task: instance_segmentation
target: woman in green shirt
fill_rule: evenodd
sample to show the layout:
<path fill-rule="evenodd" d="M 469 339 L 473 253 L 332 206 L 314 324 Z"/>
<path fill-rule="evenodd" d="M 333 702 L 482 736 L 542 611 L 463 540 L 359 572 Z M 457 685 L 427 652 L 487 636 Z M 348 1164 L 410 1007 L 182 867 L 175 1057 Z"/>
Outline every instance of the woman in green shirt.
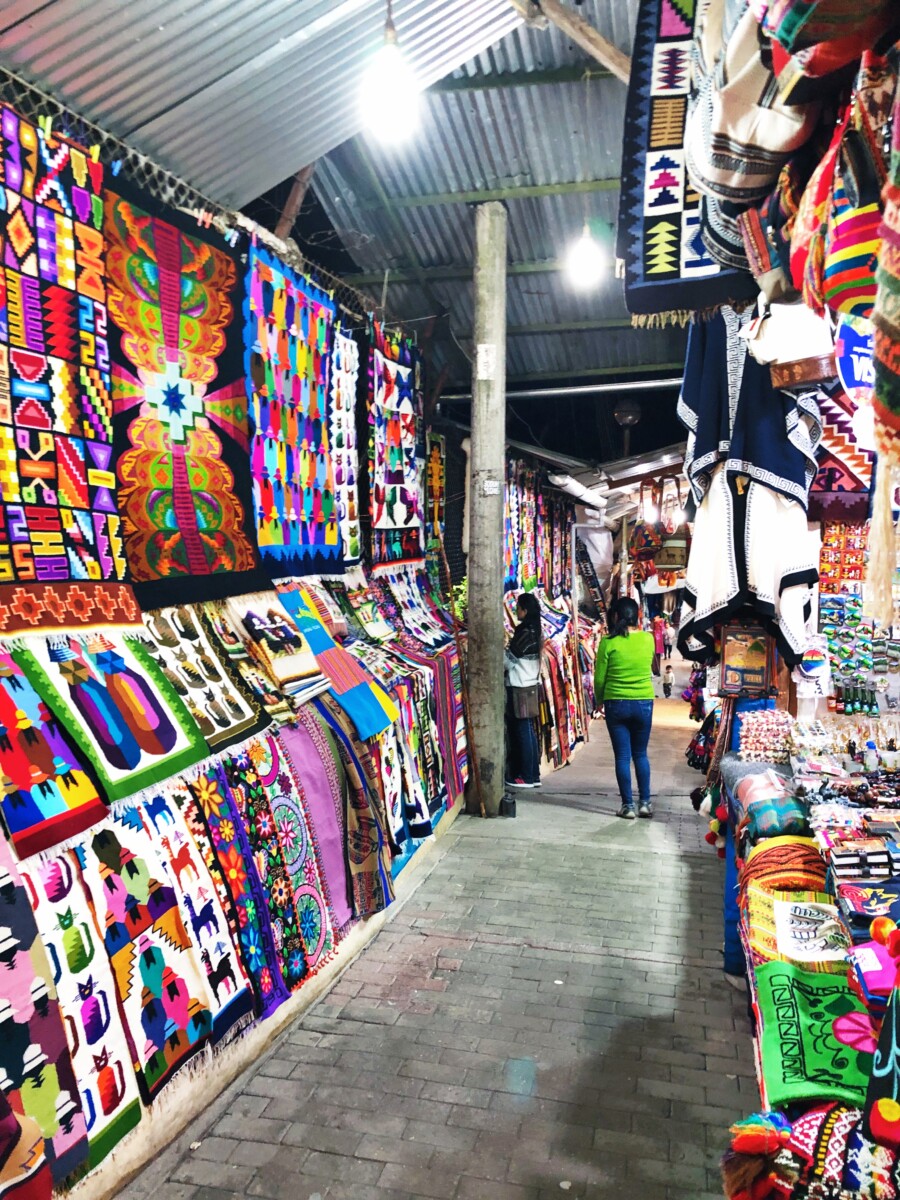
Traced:
<path fill-rule="evenodd" d="M 618 816 L 632 821 L 635 817 L 630 763 L 634 760 L 639 796 L 638 817 L 652 818 L 650 795 L 650 765 L 647 751 L 652 723 L 654 690 L 651 678 L 651 668 L 655 648 L 653 633 L 639 631 L 639 607 L 633 599 L 625 597 L 617 601 L 611 612 L 611 634 L 600 641 L 595 664 L 595 697 L 598 704 L 602 703 L 615 758 L 615 771 L 621 799 Z"/>

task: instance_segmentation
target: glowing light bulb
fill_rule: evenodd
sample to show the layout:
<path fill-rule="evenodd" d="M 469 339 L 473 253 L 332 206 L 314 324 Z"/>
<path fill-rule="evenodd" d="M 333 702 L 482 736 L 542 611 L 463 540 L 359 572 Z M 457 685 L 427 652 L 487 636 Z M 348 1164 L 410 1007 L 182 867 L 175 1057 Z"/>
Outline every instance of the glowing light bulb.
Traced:
<path fill-rule="evenodd" d="M 408 140 L 418 127 L 421 87 L 397 41 L 396 32 L 390 22 L 386 28 L 384 43 L 375 54 L 363 74 L 360 89 L 360 106 L 365 127 L 380 141 L 386 144 L 397 144 Z"/>
<path fill-rule="evenodd" d="M 566 255 L 565 268 L 569 281 L 577 290 L 589 290 L 596 287 L 606 275 L 608 266 L 607 257 L 603 249 L 590 232 L 587 222 L 585 222 L 581 235 L 570 247 Z"/>

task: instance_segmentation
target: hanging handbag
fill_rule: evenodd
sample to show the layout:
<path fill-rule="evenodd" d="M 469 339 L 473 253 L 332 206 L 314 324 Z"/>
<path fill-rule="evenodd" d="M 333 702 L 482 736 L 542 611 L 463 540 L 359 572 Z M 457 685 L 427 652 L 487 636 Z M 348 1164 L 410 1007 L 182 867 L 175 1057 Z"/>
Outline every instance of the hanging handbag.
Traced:
<path fill-rule="evenodd" d="M 765 304 L 761 299 L 759 313 L 739 334 L 747 340 L 748 351 L 757 362 L 770 365 L 773 386 L 781 388 L 826 381 L 835 378 L 837 372 L 831 328 L 827 318 L 818 315 L 802 302 Z M 803 358 L 796 357 L 802 348 Z"/>
<path fill-rule="evenodd" d="M 824 268 L 824 236 L 831 207 L 836 167 L 842 138 L 850 120 L 849 104 L 835 127 L 829 147 L 813 173 L 803 193 L 791 236 L 790 265 L 791 278 L 797 291 L 802 293 L 807 303 L 821 314 L 824 308 L 824 298 L 814 299 L 822 290 L 817 283 L 818 273 L 815 263 L 810 269 L 810 260 L 816 256 L 819 267 Z"/>
<path fill-rule="evenodd" d="M 787 50 L 792 52 L 822 43 L 837 42 L 848 45 L 870 47 L 878 44 L 897 23 L 895 0 L 870 0 L 866 3 L 854 3 L 849 0 L 769 0 L 765 17 L 765 29 Z"/>
<path fill-rule="evenodd" d="M 676 571 L 686 568 L 690 551 L 691 539 L 690 529 L 684 517 L 684 502 L 681 490 L 681 481 L 674 475 L 662 478 L 660 486 L 661 499 L 664 499 L 666 478 L 670 479 L 674 483 L 677 502 L 677 510 L 681 520 L 663 518 L 664 535 L 662 545 L 654 560 L 657 571 L 663 570 Z"/>
<path fill-rule="evenodd" d="M 636 562 L 644 562 L 654 559 L 663 542 L 663 531 L 658 514 L 658 506 L 656 502 L 653 488 L 650 489 L 651 504 L 656 508 L 657 515 L 654 521 L 639 518 L 632 531 L 629 543 L 629 553 L 632 560 Z M 640 495 L 640 511 L 642 515 L 648 511 L 648 507 L 645 502 L 645 485 L 642 483 Z"/>

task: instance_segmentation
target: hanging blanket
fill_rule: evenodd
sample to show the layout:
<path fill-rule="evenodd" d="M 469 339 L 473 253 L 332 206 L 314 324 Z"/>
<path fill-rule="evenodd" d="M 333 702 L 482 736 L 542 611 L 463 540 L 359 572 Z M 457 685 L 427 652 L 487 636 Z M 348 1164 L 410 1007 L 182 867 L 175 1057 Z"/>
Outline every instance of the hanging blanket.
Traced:
<path fill-rule="evenodd" d="M 344 814 L 346 776 L 333 736 L 312 705 L 303 705 L 299 712 L 296 726 L 279 731 L 279 739 L 286 762 L 294 778 L 302 778 L 306 803 L 305 811 L 331 923 L 337 937 L 343 936 L 352 924 L 353 916 Z"/>
<path fill-rule="evenodd" d="M 250 456 L 257 540 L 263 563 L 273 578 L 340 572 L 343 568 L 338 509 L 330 440 L 329 383 L 335 304 L 322 292 L 264 250 L 251 245 L 246 278 L 245 372 L 251 420 Z"/>
<path fill-rule="evenodd" d="M 236 626 L 226 609 L 224 602 L 209 602 L 199 607 L 212 643 L 227 661 L 232 672 L 237 675 L 257 704 L 261 706 L 267 717 L 278 725 L 293 719 L 294 710 L 290 699 L 248 653 L 245 645 L 241 626 Z"/>
<path fill-rule="evenodd" d="M 812 521 L 826 519 L 864 522 L 867 518 L 874 460 L 874 452 L 859 448 L 853 424 L 856 407 L 840 387 L 828 392 L 820 390 L 818 400 L 823 435 L 818 450 L 818 470 L 810 490 L 808 515 Z"/>
<path fill-rule="evenodd" d="M 359 346 L 352 336 L 338 326 L 335 331 L 332 358 L 331 385 L 331 403 L 329 411 L 331 451 L 334 468 L 336 498 L 344 562 L 348 565 L 359 562 L 362 550 L 362 541 L 359 520 L 358 465 L 358 441 L 356 423 L 356 405 L 360 355 Z"/>
<path fill-rule="evenodd" d="M 426 439 L 427 452 L 426 467 L 426 493 L 427 539 L 443 538 L 445 515 L 446 481 L 446 441 L 445 436 L 429 432 Z"/>
<path fill-rule="evenodd" d="M 107 801 L 113 802 L 160 781 L 207 756 L 207 746 L 193 719 L 138 637 L 98 634 L 82 638 L 64 635 L 22 638 L 22 647 L 13 654 L 15 662 L 93 768 Z"/>
<path fill-rule="evenodd" d="M 256 764 L 269 762 L 269 754 L 262 740 L 252 740 L 223 760 L 225 775 L 230 792 L 246 833 L 247 840 L 265 896 L 274 937 L 277 970 L 289 992 L 300 986 L 309 970 L 300 929 L 300 922 L 291 876 L 288 870 L 272 805 L 275 795 L 266 790 Z"/>
<path fill-rule="evenodd" d="M 233 598 L 225 602 L 225 609 L 233 627 L 240 632 L 246 649 L 274 683 L 298 703 L 311 698 L 329 688 L 328 680 L 321 672 L 308 642 L 284 607 L 276 592 L 270 591 Z"/>
<path fill-rule="evenodd" d="M 420 367 L 417 350 L 408 342 L 390 346 L 377 324 L 374 329 L 369 368 L 369 458 L 370 506 L 373 534 L 373 562 L 383 562 L 422 558 L 421 526 L 423 518 L 419 477 L 420 398 L 417 377 Z"/>
<path fill-rule="evenodd" d="M 114 977 L 85 892 L 77 857 L 72 850 L 31 860 L 20 868 L 33 908 L 40 936 L 50 958 L 73 1066 L 85 1112 L 89 1142 L 89 1167 L 97 1166 L 141 1120 L 142 1106 L 128 1038 L 119 1007 Z"/>
<path fill-rule="evenodd" d="M 690 88 L 691 40 L 699 6 L 692 0 L 640 0 L 626 108 L 617 248 L 618 256 L 624 260 L 626 301 L 629 311 L 636 314 L 673 314 L 684 318 L 693 310 L 703 310 L 754 297 L 759 289 L 750 273 L 720 267 L 708 252 L 701 234 L 701 197 L 689 184 L 685 166 L 684 138 Z"/>
<path fill-rule="evenodd" d="M 345 816 L 347 848 L 355 916 L 361 917 L 369 916 L 387 907 L 395 899 L 390 866 L 392 849 L 381 784 L 366 746 L 356 740 L 348 719 L 338 705 L 327 694 L 313 702 L 335 737 L 348 782 Z"/>
<path fill-rule="evenodd" d="M 309 806 L 307 784 L 297 772 L 278 737 L 268 736 L 252 745 L 255 767 L 266 794 L 275 824 L 278 843 L 292 885 L 300 936 L 309 972 L 313 973 L 325 963 L 333 952 L 335 943 L 333 927 L 321 875 L 317 847 L 313 839 L 307 814 Z M 310 786 L 320 784 L 316 777 L 308 781 Z"/>
<path fill-rule="evenodd" d="M 139 602 L 144 609 L 215 599 L 268 586 L 257 555 L 247 459 L 248 437 L 236 255 L 182 231 L 183 218 L 142 194 L 137 201 L 107 190 L 104 227 L 108 246 L 108 291 L 119 490 L 129 567 Z"/>
<path fill-rule="evenodd" d="M 8 653 L 0 653 L 0 771 L 6 781 L 0 799 L 0 813 L 13 845 L 20 858 L 49 848 L 81 832 L 105 816 L 106 807 L 84 765 L 84 760 L 63 727 L 20 667 Z"/>
<path fill-rule="evenodd" d="M 875 385 L 874 405 L 879 428 L 879 451 L 895 464 L 900 463 L 900 87 L 894 102 L 891 163 L 889 179 L 883 191 L 884 213 L 880 233 L 882 244 L 876 276 L 877 294 L 872 319 L 874 327 Z"/>
<path fill-rule="evenodd" d="M 78 1083 L 72 1064 L 50 964 L 38 932 L 30 900 L 7 843 L 0 835 L 0 1075 L 2 1091 L 14 1112 L 26 1118 L 23 1134 L 36 1142 L 34 1124 L 42 1137 L 54 1184 L 59 1185 L 88 1159 L 88 1144 L 85 1118 Z"/>
<path fill-rule="evenodd" d="M 3 463 L 3 487 L 0 502 L 0 636 L 25 630 L 138 624 L 139 612 L 132 589 L 123 582 L 126 567 L 116 494 L 106 306 L 106 250 L 103 233 L 104 168 L 76 144 L 45 132 L 0 104 L 0 175 L 5 199 L 0 208 L 0 246 L 6 291 L 0 302 L 0 457 Z"/>
<path fill-rule="evenodd" d="M 200 606 L 179 606 L 145 614 L 144 623 L 147 635 L 144 640 L 148 653 L 181 699 L 198 726 L 211 750 L 223 749 L 265 729 L 270 721 L 261 703 L 229 661 L 226 653 L 210 628 L 207 617 Z"/>
<path fill-rule="evenodd" d="M 117 805 L 107 822 L 88 833 L 74 849 L 91 904 L 95 925 L 109 958 L 142 1098 L 148 1104 L 181 1067 L 209 1042 L 212 1032 L 211 1000 L 194 935 L 186 929 L 186 918 L 159 852 L 155 828 L 146 821 L 139 805 L 130 802 Z"/>
<path fill-rule="evenodd" d="M 760 1053 L 767 1106 L 776 1108 L 792 1102 L 820 1099 L 840 1099 L 852 1104 L 862 1104 L 871 1070 L 875 1043 L 870 1018 L 863 1004 L 852 993 L 844 977 L 808 971 L 789 963 L 772 962 L 755 967 L 757 1001 L 760 1018 Z"/>
<path fill-rule="evenodd" d="M 331 684 L 330 693 L 353 721 L 360 739 L 374 738 L 385 730 L 398 717 L 398 711 L 392 700 L 348 651 L 334 641 L 327 631 L 309 595 L 299 582 L 279 586 L 280 599 L 310 646 L 320 668 Z"/>
<path fill-rule="evenodd" d="M 268 1018 L 287 999 L 288 991 L 283 981 L 275 933 L 269 916 L 268 897 L 259 876 L 244 824 L 226 780 L 223 766 L 211 759 L 199 772 L 186 774 L 184 780 L 194 802 L 180 804 L 189 828 L 214 878 L 223 882 L 217 886 L 224 905 L 226 891 L 233 915 L 231 927 L 233 944 L 237 946 L 256 993 L 260 1019 Z"/>

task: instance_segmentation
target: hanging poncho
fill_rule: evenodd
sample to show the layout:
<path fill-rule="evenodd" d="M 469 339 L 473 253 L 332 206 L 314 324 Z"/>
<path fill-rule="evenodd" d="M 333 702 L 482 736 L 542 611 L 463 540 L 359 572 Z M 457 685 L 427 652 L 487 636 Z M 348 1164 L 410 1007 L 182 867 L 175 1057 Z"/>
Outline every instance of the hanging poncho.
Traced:
<path fill-rule="evenodd" d="M 765 621 L 789 664 L 797 661 L 805 650 L 811 588 L 818 579 L 818 546 L 807 530 L 806 507 L 809 487 L 816 470 L 815 452 L 821 432 L 815 395 L 810 392 L 798 398 L 772 387 L 769 370 L 748 356 L 744 341 L 738 335 L 744 319 L 727 309 L 710 321 L 692 325 L 678 413 L 689 432 L 684 469 L 697 507 L 692 548 L 688 564 L 679 646 L 685 656 L 701 660 L 714 655 L 714 628 L 742 611 Z"/>

